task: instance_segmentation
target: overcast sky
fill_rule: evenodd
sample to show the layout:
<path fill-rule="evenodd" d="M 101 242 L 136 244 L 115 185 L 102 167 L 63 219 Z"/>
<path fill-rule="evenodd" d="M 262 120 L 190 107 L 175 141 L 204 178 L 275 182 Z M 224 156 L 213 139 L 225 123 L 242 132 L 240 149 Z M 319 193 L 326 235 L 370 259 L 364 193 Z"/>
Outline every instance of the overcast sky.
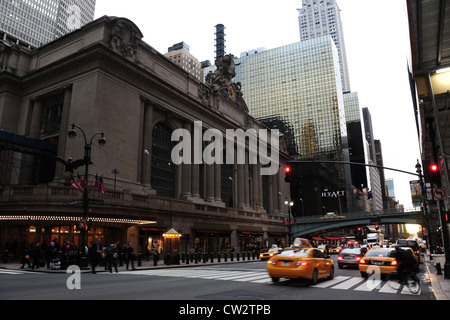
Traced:
<path fill-rule="evenodd" d="M 420 158 L 419 146 L 407 73 L 410 52 L 405 0 L 338 0 L 343 24 L 352 91 L 358 92 L 361 108 L 367 107 L 371 114 L 375 139 L 381 140 L 384 166 L 414 173 L 416 161 Z M 105 15 L 125 17 L 133 21 L 140 29 L 144 36 L 143 40 L 158 51 L 164 54 L 171 45 L 184 41 L 190 46 L 190 52 L 200 61 L 209 60 L 213 63 L 215 55 L 215 24 L 224 24 L 226 28 L 226 53 L 231 53 L 239 57 L 241 52 L 262 47 L 272 49 L 299 41 L 298 10 L 302 4 L 302 0 L 283 0 L 279 1 L 259 0 L 190 0 L 151 1 L 145 0 L 97 0 L 95 18 Z M 385 178 L 393 178 L 396 198 L 407 207 L 411 207 L 411 198 L 409 188 L 409 180 L 416 180 L 415 176 L 385 170 Z"/>

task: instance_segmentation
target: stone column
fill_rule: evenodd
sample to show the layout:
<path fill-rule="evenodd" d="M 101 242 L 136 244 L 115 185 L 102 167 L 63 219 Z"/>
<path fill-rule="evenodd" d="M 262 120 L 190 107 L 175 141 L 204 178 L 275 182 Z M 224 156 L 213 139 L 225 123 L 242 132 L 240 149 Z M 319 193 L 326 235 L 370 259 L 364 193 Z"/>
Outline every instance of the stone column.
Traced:
<path fill-rule="evenodd" d="M 147 100 L 141 97 L 141 105 L 144 110 L 144 115 L 143 138 L 143 146 L 141 154 L 141 183 L 146 187 L 151 188 L 151 167 L 152 145 L 153 117 L 153 104 Z M 147 150 L 147 152 L 144 151 Z"/>
<path fill-rule="evenodd" d="M 253 199 L 252 208 L 255 209 L 256 209 L 257 205 L 259 208 L 259 186 L 258 181 L 259 183 L 258 175 L 259 177 L 258 166 L 255 164 L 253 164 L 251 168 L 252 172 L 252 201 Z"/>
<path fill-rule="evenodd" d="M 63 105 L 61 112 L 61 117 L 59 137 L 57 155 L 66 161 L 66 152 L 67 135 L 69 128 L 70 122 L 69 124 L 70 107 L 72 95 L 72 86 L 65 87 Z M 56 165 L 55 176 L 55 180 L 60 180 L 64 177 L 65 169 L 63 164 L 58 161 Z M 70 181 L 66 180 L 66 185 L 70 185 Z"/>
<path fill-rule="evenodd" d="M 221 196 L 221 165 L 216 163 L 212 165 L 214 166 L 214 175 L 215 181 L 214 185 L 215 195 L 215 201 L 220 203 L 222 201 Z"/>
<path fill-rule="evenodd" d="M 214 164 L 208 165 L 205 164 L 206 176 L 206 201 L 210 202 L 214 202 L 215 198 L 214 191 L 214 174 L 215 176 Z"/>
<path fill-rule="evenodd" d="M 181 177 L 182 175 L 181 182 L 181 198 L 184 199 L 190 199 L 192 193 L 191 192 L 191 181 L 192 177 L 191 170 L 191 166 L 192 165 L 183 163 L 180 167 L 181 167 Z M 183 128 L 189 132 L 191 135 L 191 130 L 192 124 L 187 121 L 183 124 Z M 192 146 L 192 139 L 190 145 Z"/>
<path fill-rule="evenodd" d="M 244 209 L 245 205 L 245 171 L 244 164 L 237 164 L 237 185 L 236 183 L 237 189 L 237 208 L 240 209 Z"/>

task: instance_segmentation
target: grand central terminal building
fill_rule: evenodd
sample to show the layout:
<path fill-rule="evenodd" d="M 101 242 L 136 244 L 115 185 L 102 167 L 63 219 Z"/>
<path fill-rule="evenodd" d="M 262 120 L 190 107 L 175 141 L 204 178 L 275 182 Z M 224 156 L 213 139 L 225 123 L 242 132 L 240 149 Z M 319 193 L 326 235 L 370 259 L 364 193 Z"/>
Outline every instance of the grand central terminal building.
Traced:
<path fill-rule="evenodd" d="M 244 162 L 229 163 L 225 138 L 227 130 L 261 132 L 270 130 L 250 116 L 239 86 L 231 83 L 234 69 L 232 56 L 228 55 L 216 63 L 221 64 L 216 73 L 209 76 L 207 83 L 200 82 L 142 40 L 143 36 L 138 27 L 128 19 L 104 16 L 67 35 L 36 49 L 2 35 L 0 43 L 0 246 L 19 251 L 24 244 L 39 241 L 47 244 L 55 238 L 60 243 L 67 241 L 80 245 L 80 222 L 85 218 L 88 244 L 96 239 L 106 243 L 132 241 L 136 250 L 164 248 L 168 229 L 177 231 L 183 253 L 195 250 L 203 252 L 246 251 L 276 244 L 286 245 L 290 218 L 284 201 L 289 197 L 289 185 L 284 182 L 284 167 L 289 158 L 285 150 L 282 135 L 275 140 L 269 133 L 267 149 L 278 152 L 275 174 L 260 174 L 272 164 L 265 161 L 252 162 L 255 146 L 250 139 L 245 139 Z M 182 139 L 174 141 L 172 133 L 180 128 L 184 145 L 192 145 L 192 150 L 175 148 Z M 222 151 L 222 163 L 205 161 L 206 150 L 217 159 Z M 174 163 L 174 149 L 178 158 L 198 161 Z M 88 193 L 87 207 L 83 206 L 84 190 Z M 211 149 L 212 144 L 224 147 L 221 151 Z M 233 159 L 239 155 L 237 142 Z"/>

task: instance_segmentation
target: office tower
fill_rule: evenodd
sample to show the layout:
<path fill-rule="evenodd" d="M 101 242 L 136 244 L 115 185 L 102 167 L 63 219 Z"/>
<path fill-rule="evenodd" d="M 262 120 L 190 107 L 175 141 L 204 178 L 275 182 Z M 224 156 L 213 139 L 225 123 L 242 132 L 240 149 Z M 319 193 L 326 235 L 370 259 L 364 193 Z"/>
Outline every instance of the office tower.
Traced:
<path fill-rule="evenodd" d="M 225 41 L 226 43 L 225 36 L 225 27 L 223 24 L 219 24 L 215 26 L 216 30 L 216 34 L 215 32 L 216 38 L 216 55 L 215 59 L 218 60 L 225 55 L 225 47 L 226 49 Z"/>
<path fill-rule="evenodd" d="M 365 148 L 366 142 L 363 130 L 361 116 L 361 111 L 358 94 L 357 92 L 353 92 L 349 93 L 345 93 L 344 96 L 345 111 L 347 127 L 349 148 L 350 160 L 352 162 L 365 164 Z M 352 177 L 352 182 L 355 187 L 365 193 L 364 189 L 368 190 L 368 184 L 366 171 L 366 167 L 362 165 L 351 165 Z"/>
<path fill-rule="evenodd" d="M 391 178 L 387 178 L 386 181 L 387 192 L 389 197 L 395 201 L 395 193 L 394 180 Z"/>
<path fill-rule="evenodd" d="M 235 58 L 236 76 L 233 81 L 241 83 L 243 97 L 249 109 L 249 113 L 256 118 L 279 117 L 293 127 L 299 155 L 294 158 L 307 160 L 312 159 L 349 161 L 347 134 L 342 87 L 340 79 L 338 55 L 332 38 L 328 35 L 252 54 L 241 54 L 241 58 Z M 304 211 L 310 214 L 322 214 L 323 206 L 327 210 L 341 212 L 346 211 L 345 199 L 338 203 L 336 199 L 321 199 L 320 189 L 335 190 L 347 190 L 351 185 L 350 168 L 346 166 L 322 166 L 318 164 L 315 168 L 307 169 L 304 178 L 303 194 L 309 201 L 305 201 Z M 315 195 L 306 196 L 307 190 L 315 190 Z M 204 69 L 205 76 L 211 70 L 215 67 Z M 323 205 L 328 201 L 334 204 Z"/>
<path fill-rule="evenodd" d="M 20 0 L 12 1 L 2 0 L 0 3 L 0 34 L 4 40 L 8 36 L 12 37 L 36 47 L 40 46 L 64 35 L 84 25 L 93 20 L 94 16 L 96 0 L 43 0 L 39 1 L 25 0 Z"/>
<path fill-rule="evenodd" d="M 299 9 L 299 20 L 300 40 L 302 41 L 325 35 L 330 35 L 335 43 L 339 56 L 339 62 L 342 81 L 342 86 L 343 92 L 351 92 L 350 85 L 346 53 L 344 37 L 342 23 L 340 15 L 340 10 L 335 0 L 302 0 L 302 8 Z"/>
<path fill-rule="evenodd" d="M 168 48 L 168 53 L 165 54 L 171 61 L 178 65 L 192 76 L 201 81 L 203 77 L 201 64 L 197 58 L 196 58 L 189 52 L 190 48 L 185 42 L 180 42 Z"/>

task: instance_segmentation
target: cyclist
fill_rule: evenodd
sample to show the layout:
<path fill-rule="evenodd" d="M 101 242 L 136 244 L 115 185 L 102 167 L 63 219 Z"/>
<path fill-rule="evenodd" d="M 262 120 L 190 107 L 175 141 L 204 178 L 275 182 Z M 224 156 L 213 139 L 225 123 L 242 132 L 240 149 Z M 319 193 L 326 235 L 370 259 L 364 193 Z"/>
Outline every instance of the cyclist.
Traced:
<path fill-rule="evenodd" d="M 399 245 L 394 246 L 395 249 L 394 256 L 398 264 L 397 265 L 397 272 L 401 283 L 405 283 L 407 278 L 407 275 L 411 274 L 415 275 L 418 270 L 417 269 L 417 263 L 414 258 L 410 255 L 406 253 L 407 252 L 402 249 L 401 249 Z"/>

